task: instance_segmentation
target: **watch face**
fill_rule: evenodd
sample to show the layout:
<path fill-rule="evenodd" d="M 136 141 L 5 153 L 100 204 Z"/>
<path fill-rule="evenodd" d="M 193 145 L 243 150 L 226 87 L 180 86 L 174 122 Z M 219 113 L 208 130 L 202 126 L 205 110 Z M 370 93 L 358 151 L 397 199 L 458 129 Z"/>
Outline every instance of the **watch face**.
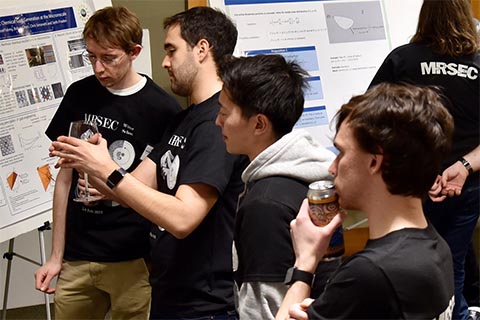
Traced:
<path fill-rule="evenodd" d="M 309 272 L 300 270 L 295 267 L 290 267 L 287 271 L 284 282 L 285 284 L 290 285 L 297 281 L 300 281 L 305 283 L 311 286 L 312 285 L 315 278 L 314 274 Z"/>
<path fill-rule="evenodd" d="M 110 174 L 110 175 L 107 180 L 107 185 L 111 188 L 115 187 L 123 178 L 126 173 L 126 171 L 122 168 L 119 169 L 114 171 Z"/>
<path fill-rule="evenodd" d="M 292 267 L 287 270 L 284 282 L 286 284 L 291 284 L 292 280 L 293 273 L 294 269 L 294 267 Z"/>

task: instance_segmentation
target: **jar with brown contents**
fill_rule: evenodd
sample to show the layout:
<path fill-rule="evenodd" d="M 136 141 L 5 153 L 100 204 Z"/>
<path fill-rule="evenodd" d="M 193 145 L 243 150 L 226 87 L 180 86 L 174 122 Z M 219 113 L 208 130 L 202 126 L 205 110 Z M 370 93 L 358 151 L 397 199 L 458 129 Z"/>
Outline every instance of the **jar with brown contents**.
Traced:
<path fill-rule="evenodd" d="M 323 180 L 321 181 L 317 181 L 310 184 L 307 196 L 309 204 L 309 213 L 312 221 L 315 225 L 324 226 L 330 222 L 336 214 L 340 212 L 341 210 L 338 203 L 338 198 L 333 181 Z M 343 227 L 339 226 L 334 232 L 330 241 L 329 247 L 325 256 L 324 259 L 328 260 L 341 257 L 344 253 Z"/>

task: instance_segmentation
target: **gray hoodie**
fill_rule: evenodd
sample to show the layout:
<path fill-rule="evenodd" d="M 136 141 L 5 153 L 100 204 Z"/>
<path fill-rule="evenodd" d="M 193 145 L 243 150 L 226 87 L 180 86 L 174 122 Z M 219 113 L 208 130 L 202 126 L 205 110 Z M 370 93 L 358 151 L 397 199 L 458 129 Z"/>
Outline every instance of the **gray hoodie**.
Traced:
<path fill-rule="evenodd" d="M 242 174 L 242 180 L 246 183 L 271 176 L 284 176 L 307 182 L 311 182 L 319 180 L 330 180 L 334 177 L 327 171 L 331 163 L 335 158 L 335 154 L 324 147 L 319 145 L 307 131 L 301 129 L 290 132 L 264 150 L 256 157 L 251 162 Z"/>
<path fill-rule="evenodd" d="M 330 180 L 334 178 L 327 170 L 335 157 L 334 153 L 319 145 L 307 131 L 300 129 L 287 134 L 263 151 L 253 159 L 242 175 L 242 179 L 245 184 L 245 189 L 241 197 L 248 192 L 247 187 L 248 183 L 272 176 L 281 176 L 288 177 L 308 183 L 319 180 Z M 250 320 L 259 319 L 265 320 L 274 319 L 288 288 L 284 283 L 270 282 L 244 282 L 238 292 L 238 308 L 240 319 L 246 319 Z M 234 245 L 234 269 L 237 270 L 237 256 Z"/>

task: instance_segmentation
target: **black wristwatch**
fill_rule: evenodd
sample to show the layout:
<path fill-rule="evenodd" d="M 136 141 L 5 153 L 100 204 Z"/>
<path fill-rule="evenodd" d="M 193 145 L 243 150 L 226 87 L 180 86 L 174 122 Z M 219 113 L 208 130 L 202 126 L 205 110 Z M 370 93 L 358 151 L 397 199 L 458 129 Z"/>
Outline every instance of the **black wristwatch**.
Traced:
<path fill-rule="evenodd" d="M 473 174 L 473 169 L 471 165 L 467 160 L 462 157 L 462 158 L 459 159 L 459 160 L 462 164 L 468 171 L 469 175 Z"/>
<path fill-rule="evenodd" d="M 107 186 L 111 188 L 112 189 L 122 180 L 127 173 L 128 172 L 124 169 L 120 167 L 112 172 L 108 177 L 106 182 Z"/>
<path fill-rule="evenodd" d="M 296 267 L 292 267 L 287 270 L 287 271 L 284 282 L 286 285 L 290 285 L 297 281 L 301 281 L 311 286 L 313 285 L 315 279 L 315 275 L 316 274 L 301 270 Z"/>

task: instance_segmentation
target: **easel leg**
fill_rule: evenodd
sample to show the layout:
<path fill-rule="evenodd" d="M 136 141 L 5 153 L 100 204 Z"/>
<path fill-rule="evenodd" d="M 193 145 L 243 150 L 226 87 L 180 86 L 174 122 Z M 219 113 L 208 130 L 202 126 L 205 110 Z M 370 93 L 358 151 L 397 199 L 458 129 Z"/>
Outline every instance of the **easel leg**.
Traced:
<path fill-rule="evenodd" d="M 44 264 L 46 260 L 45 253 L 45 249 L 44 236 L 43 232 L 46 230 L 50 230 L 50 224 L 47 220 L 42 227 L 38 228 L 41 260 L 41 263 L 38 262 L 16 253 L 13 251 L 14 245 L 14 238 L 9 240 L 9 247 L 8 252 L 3 255 L 3 258 L 8 259 L 5 283 L 4 296 L 2 316 L 2 320 L 6 320 L 7 305 L 8 299 L 9 284 L 11 271 L 11 268 L 13 256 L 16 256 L 22 259 L 32 263 L 40 266 Z M 50 304 L 48 294 L 44 293 L 46 309 L 47 320 L 51 320 L 50 308 Z"/>
<path fill-rule="evenodd" d="M 4 296 L 3 303 L 2 320 L 6 320 L 7 305 L 8 299 L 9 283 L 11 270 L 11 266 L 13 255 L 14 240 L 13 238 L 9 240 L 9 247 L 8 252 L 4 254 L 4 258 L 8 259 L 7 266 L 5 282 Z"/>

